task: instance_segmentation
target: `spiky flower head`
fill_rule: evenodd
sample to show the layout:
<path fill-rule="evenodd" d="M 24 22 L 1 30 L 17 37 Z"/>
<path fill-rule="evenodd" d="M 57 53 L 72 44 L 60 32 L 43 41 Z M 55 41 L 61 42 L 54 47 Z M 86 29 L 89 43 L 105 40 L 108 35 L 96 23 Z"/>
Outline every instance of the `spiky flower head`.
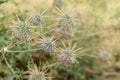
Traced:
<path fill-rule="evenodd" d="M 60 25 L 60 26 L 70 30 L 70 28 L 71 30 L 74 24 L 73 19 L 70 15 L 66 14 L 63 14 L 63 15 L 57 18 L 58 25 L 59 23 Z"/>
<path fill-rule="evenodd" d="M 33 14 L 31 18 L 32 23 L 35 25 L 39 26 L 43 25 L 44 21 L 44 16 L 43 16 L 39 14 Z"/>
<path fill-rule="evenodd" d="M 64 47 L 63 49 L 62 47 L 58 49 L 58 52 L 61 54 L 58 54 L 58 59 L 63 65 L 67 66 L 71 66 L 77 63 L 78 63 L 76 58 L 79 56 L 77 54 L 80 49 L 81 48 L 76 49 L 76 44 L 75 44 L 72 46 L 70 42 L 68 46 L 66 45 L 64 45 L 66 44 L 62 42 Z"/>
<path fill-rule="evenodd" d="M 53 41 L 53 37 L 49 38 L 42 38 L 40 43 L 40 47 L 45 51 L 43 52 L 49 53 L 49 54 L 54 52 L 56 48 L 56 45 L 54 39 Z"/>
<path fill-rule="evenodd" d="M 40 68 L 35 65 L 34 64 L 33 68 L 29 68 L 29 70 L 23 73 L 26 74 L 30 74 L 24 78 L 27 78 L 27 80 L 51 80 L 51 76 L 50 78 L 47 72 L 48 69 L 44 67 L 42 68 Z"/>
<path fill-rule="evenodd" d="M 13 30 L 13 36 L 17 39 L 21 40 L 22 41 L 27 41 L 31 40 L 33 36 L 32 31 L 29 25 L 25 22 L 21 22 L 16 26 L 18 27 L 14 27 Z"/>
<path fill-rule="evenodd" d="M 56 32 L 62 36 L 69 38 L 69 37 L 73 37 L 73 25 L 74 25 L 72 17 L 68 16 L 70 15 L 65 14 L 57 18 L 57 21 L 60 26 L 61 27 L 57 29 Z"/>

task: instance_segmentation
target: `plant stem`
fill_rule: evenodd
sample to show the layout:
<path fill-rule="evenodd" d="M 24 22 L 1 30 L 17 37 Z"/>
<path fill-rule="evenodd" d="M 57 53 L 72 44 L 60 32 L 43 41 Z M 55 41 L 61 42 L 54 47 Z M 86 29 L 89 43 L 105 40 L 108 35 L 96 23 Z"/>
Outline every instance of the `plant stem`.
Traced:
<path fill-rule="evenodd" d="M 12 70 L 12 69 L 6 58 L 4 56 L 4 60 L 6 64 L 8 67 L 8 68 L 13 75 L 16 73 Z"/>
<path fill-rule="evenodd" d="M 14 52 L 12 53 L 19 52 L 31 52 L 40 50 L 42 49 L 32 49 L 34 50 L 30 50 L 18 51 L 8 51 L 6 52 L 11 53 Z"/>

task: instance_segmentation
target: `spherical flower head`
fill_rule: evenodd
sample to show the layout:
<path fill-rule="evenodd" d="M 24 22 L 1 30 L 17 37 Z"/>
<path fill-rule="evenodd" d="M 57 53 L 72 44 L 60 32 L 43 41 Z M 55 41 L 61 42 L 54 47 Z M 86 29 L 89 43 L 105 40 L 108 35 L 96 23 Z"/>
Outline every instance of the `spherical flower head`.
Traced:
<path fill-rule="evenodd" d="M 53 42 L 53 38 L 43 38 L 42 40 L 41 38 L 40 47 L 45 51 L 43 52 L 49 53 L 49 54 L 54 52 L 56 47 L 55 42 L 54 40 Z"/>
<path fill-rule="evenodd" d="M 39 26 L 43 25 L 44 21 L 44 17 L 42 15 L 38 14 L 33 14 L 31 18 L 32 23 L 38 26 Z"/>
<path fill-rule="evenodd" d="M 69 29 L 71 29 L 73 26 L 74 25 L 73 18 L 67 14 L 65 14 L 57 18 L 58 25 L 59 24 L 61 25 L 59 26 Z"/>
<path fill-rule="evenodd" d="M 77 48 L 79 49 L 75 49 L 76 45 L 76 44 L 72 46 L 74 47 L 71 47 L 71 43 L 68 48 L 63 42 L 64 48 L 60 48 L 57 50 L 61 53 L 59 54 L 58 55 L 58 60 L 64 65 L 68 67 L 69 66 L 71 66 L 77 63 L 78 63 L 76 58 L 78 57 L 76 53 L 79 53 L 77 52 L 81 49 Z"/>
<path fill-rule="evenodd" d="M 71 66 L 75 64 L 76 62 L 76 56 L 77 58 L 76 54 L 72 54 L 72 53 L 68 51 L 64 51 L 63 53 L 58 55 L 58 58 L 61 63 L 66 66 Z"/>
<path fill-rule="evenodd" d="M 29 70 L 24 73 L 30 74 L 26 77 L 28 80 L 48 80 L 49 79 L 50 80 L 52 78 L 48 76 L 47 69 L 45 68 L 40 68 L 35 65 L 34 64 L 34 68 L 29 68 Z"/>
<path fill-rule="evenodd" d="M 33 36 L 32 37 L 33 33 L 32 35 L 32 30 L 31 30 L 29 25 L 25 22 L 21 22 L 17 25 L 18 26 L 13 28 L 13 33 L 14 37 L 22 41 L 27 41 L 31 40 Z"/>

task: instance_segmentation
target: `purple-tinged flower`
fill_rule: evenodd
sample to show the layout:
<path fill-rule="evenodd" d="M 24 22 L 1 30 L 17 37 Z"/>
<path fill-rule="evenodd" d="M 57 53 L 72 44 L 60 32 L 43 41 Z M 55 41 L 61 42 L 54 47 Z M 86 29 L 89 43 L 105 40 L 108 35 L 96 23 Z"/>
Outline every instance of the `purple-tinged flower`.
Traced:
<path fill-rule="evenodd" d="M 58 55 L 58 58 L 61 63 L 66 66 L 71 66 L 76 63 L 76 56 L 77 58 L 76 54 L 70 54 L 70 53 L 66 51 L 66 52 L 63 53 Z"/>
<path fill-rule="evenodd" d="M 53 38 L 43 38 L 42 40 L 41 38 L 40 47 L 45 51 L 43 52 L 50 53 L 54 52 L 56 48 L 55 41 L 53 41 Z"/>
<path fill-rule="evenodd" d="M 35 25 L 39 26 L 43 25 L 44 21 L 44 16 L 43 16 L 39 14 L 33 14 L 31 18 L 32 23 Z"/>
<path fill-rule="evenodd" d="M 59 23 L 60 25 L 60 26 L 65 28 L 71 30 L 74 25 L 73 18 L 67 14 L 65 14 L 57 18 L 58 25 Z"/>
<path fill-rule="evenodd" d="M 64 65 L 68 67 L 69 66 L 71 66 L 77 63 L 78 63 L 76 58 L 78 57 L 76 53 L 78 53 L 78 52 L 80 49 L 81 48 L 75 49 L 76 48 L 76 44 L 75 43 L 72 47 L 70 43 L 68 47 L 63 43 L 64 48 L 59 48 L 58 51 L 60 54 L 58 54 L 58 60 Z"/>
<path fill-rule="evenodd" d="M 48 75 L 47 71 L 47 67 L 46 69 L 44 65 L 43 68 L 40 68 L 35 65 L 34 66 L 33 68 L 29 68 L 29 70 L 23 73 L 26 74 L 30 74 L 24 77 L 28 79 L 26 80 L 51 80 L 51 77 Z"/>

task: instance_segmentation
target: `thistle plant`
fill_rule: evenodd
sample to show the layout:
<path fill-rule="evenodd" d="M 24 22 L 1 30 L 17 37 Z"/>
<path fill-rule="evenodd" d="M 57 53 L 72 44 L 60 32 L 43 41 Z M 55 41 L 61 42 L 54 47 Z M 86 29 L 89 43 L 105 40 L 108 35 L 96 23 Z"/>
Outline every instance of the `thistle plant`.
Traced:
<path fill-rule="evenodd" d="M 26 74 L 30 74 L 23 77 L 26 78 L 28 80 L 51 80 L 52 76 L 51 78 L 47 72 L 48 69 L 44 68 L 47 66 L 45 66 L 42 68 L 38 67 L 34 64 L 33 68 L 29 67 L 29 70 L 23 73 Z"/>
<path fill-rule="evenodd" d="M 62 38 L 55 36 L 55 40 L 56 39 L 55 41 L 52 33 L 51 35 L 51 32 L 47 31 L 44 30 L 46 28 L 40 29 L 44 31 L 40 31 L 40 33 L 39 30 L 35 32 L 34 33 L 34 29 L 30 23 L 31 22 L 37 26 L 41 26 L 44 22 L 44 18 L 43 14 L 47 11 L 44 11 L 44 12 L 40 14 L 36 14 L 31 17 L 30 18 L 31 21 L 29 23 L 29 20 L 23 21 L 18 22 L 13 28 L 12 26 L 12 35 L 13 39 L 11 40 L 15 41 L 13 40 L 17 41 L 17 42 L 15 46 L 12 42 L 11 44 L 4 48 L 4 52 L 7 53 L 30 53 L 35 52 L 35 55 L 37 52 L 41 52 L 47 54 L 51 54 L 55 53 L 56 55 L 56 60 L 54 61 L 61 63 L 67 67 L 69 66 L 70 68 L 72 65 L 76 65 L 78 63 L 77 58 L 80 56 L 76 55 L 79 53 L 80 48 L 77 48 L 76 50 L 77 44 L 76 42 L 73 46 L 72 43 L 69 43 L 69 45 L 64 45 L 67 43 L 63 43 L 62 42 L 63 46 L 59 45 Z M 57 28 L 59 29 L 58 32 L 59 33 L 65 36 L 72 36 L 72 31 L 74 24 L 72 19 L 68 14 L 64 14 L 58 18 L 58 23 L 60 26 L 60 28 Z M 22 72 L 25 73 L 29 74 L 29 75 L 25 77 L 29 80 L 51 80 L 51 77 L 47 77 L 49 76 L 45 73 L 48 71 L 44 68 L 41 69 L 40 67 L 35 64 L 33 68 L 27 68 L 29 69 Z M 36 33 L 39 34 L 37 39 L 36 37 L 34 36 Z M 49 34 L 47 37 L 43 37 L 47 35 L 45 34 L 46 33 Z M 6 61 L 6 64 L 10 65 L 8 61 Z M 9 67 L 10 70 L 13 71 L 12 67 Z M 55 28 L 53 32 L 57 29 L 55 25 L 55 27 L 52 28 Z M 15 47 L 17 48 L 18 46 L 19 48 L 19 50 L 15 49 Z M 26 45 L 23 45 L 27 43 L 30 43 Z M 29 48 L 24 48 L 27 46 Z M 36 27 L 36 29 L 38 28 L 40 27 Z M 54 59 L 51 60 L 51 61 L 52 62 Z M 49 26 L 48 29 L 50 29 Z M 46 32 L 44 33 L 41 32 Z M 35 39 L 33 40 L 34 37 Z M 51 56 L 53 55 L 48 55 Z M 7 47 L 9 46 L 9 48 Z M 40 62 L 42 62 L 41 60 Z M 1 51 L 2 53 L 2 50 Z"/>
<path fill-rule="evenodd" d="M 10 75 L 8 74 L 17 75 L 17 70 L 22 71 L 21 74 L 22 75 L 20 79 L 16 78 L 12 80 L 24 80 L 25 77 L 25 80 L 52 80 L 51 75 L 50 77 L 48 73 L 54 74 L 53 77 L 56 77 L 57 73 L 64 73 L 63 71 L 67 72 L 67 69 L 72 69 L 69 67 L 74 67 L 74 65 L 78 65 L 80 62 L 79 58 L 86 56 L 89 57 L 89 54 L 85 54 L 85 50 L 81 51 L 81 47 L 86 48 L 90 47 L 88 52 L 87 50 L 86 53 L 92 52 L 93 48 L 90 46 L 94 46 L 94 42 L 96 42 L 96 40 L 92 40 L 92 37 L 86 37 L 86 32 L 89 33 L 88 29 L 84 29 L 90 26 L 86 21 L 85 26 L 83 25 L 75 24 L 75 19 L 81 18 L 80 14 L 78 12 L 73 15 L 75 16 L 73 16 L 69 13 L 62 11 L 63 5 L 63 1 L 61 0 L 53 0 L 53 6 L 57 9 L 49 8 L 51 12 L 51 13 L 48 14 L 53 14 L 52 18 L 51 16 L 50 19 L 53 21 L 47 22 L 50 24 L 48 25 L 46 20 L 44 20 L 50 17 L 45 16 L 47 9 L 45 10 L 41 13 L 38 12 L 34 14 L 28 18 L 26 17 L 25 21 L 22 20 L 18 22 L 14 22 L 17 23 L 14 25 L 10 24 L 12 29 L 13 30 L 9 29 L 9 33 L 6 35 L 8 35 L 12 34 L 6 40 L 6 37 L 1 39 L 5 44 L 1 47 L 1 43 L 0 42 L 0 47 L 2 48 L 0 51 L 0 67 L 2 70 L 1 65 L 5 65 L 3 66 L 6 70 L 5 75 L 6 78 Z M 64 77 L 65 80 L 81 80 L 79 79 L 81 78 L 70 79 L 71 74 L 69 75 Z M 56 64 L 55 64 L 54 68 L 46 69 L 50 67 L 50 64 L 49 66 L 45 65 L 46 62 L 48 62 L 51 64 L 58 63 Z M 32 67 L 26 64 L 31 60 L 35 63 Z M 101 59 L 106 58 L 107 55 L 101 54 L 99 55 Z M 58 17 L 56 13 L 54 13 L 54 10 L 58 11 L 60 14 Z M 10 19 L 11 21 L 15 21 L 17 17 Z M 61 66 L 63 67 L 64 65 L 64 69 L 56 70 L 57 68 L 61 68 Z M 22 13 L 16 13 L 20 18 L 21 14 Z M 45 66 L 42 67 L 38 64 L 40 63 Z M 79 76 L 79 74 L 75 74 L 74 77 Z M 83 66 L 79 65 L 79 66 L 81 70 Z M 41 28 L 44 24 L 45 28 Z M 76 31 L 75 30 L 76 26 L 78 30 Z M 77 33 L 79 30 L 81 34 Z M 60 80 L 63 80 L 63 78 L 60 78 Z M 82 80 L 86 80 L 88 79 L 80 79 Z M 84 54 L 79 54 L 82 52 Z M 54 72 L 52 73 L 52 69 Z M 91 43 L 92 41 L 92 44 L 88 44 Z M 6 79 L 5 77 L 3 80 Z M 28 13 L 27 16 L 29 16 Z M 92 31 L 94 30 L 89 30 Z"/>
<path fill-rule="evenodd" d="M 45 22 L 45 18 L 49 16 L 46 16 L 45 13 L 46 13 L 48 9 L 46 9 L 41 13 L 34 13 L 30 18 L 30 20 L 34 25 L 39 26 L 43 26 L 44 22 Z"/>
<path fill-rule="evenodd" d="M 45 53 L 49 53 L 50 54 L 54 52 L 56 48 L 56 45 L 54 40 L 53 42 L 53 37 L 49 38 L 42 38 L 40 42 L 40 46 L 44 51 Z"/>
<path fill-rule="evenodd" d="M 13 28 L 13 34 L 14 38 L 19 40 L 22 41 L 28 41 L 32 39 L 33 38 L 33 34 L 31 29 L 29 25 L 25 22 L 21 22 L 16 26 L 18 27 Z"/>
<path fill-rule="evenodd" d="M 56 32 L 60 35 L 62 35 L 66 37 L 70 37 L 69 38 L 74 36 L 74 32 L 73 32 L 75 24 L 75 20 L 73 16 L 67 13 L 64 13 L 62 10 L 58 9 L 57 9 L 60 13 L 61 15 L 57 18 L 57 22 L 60 27 L 58 28 L 57 28 Z"/>
<path fill-rule="evenodd" d="M 62 42 L 62 43 L 64 47 L 65 48 L 61 48 L 61 46 L 58 50 L 59 54 L 58 53 L 58 58 L 61 63 L 66 66 L 71 66 L 76 64 L 77 62 L 78 64 L 77 57 L 80 57 L 78 55 L 80 48 L 77 48 L 76 50 L 76 43 L 72 46 L 70 42 L 68 46 L 66 45 L 64 45 L 66 44 Z"/>
<path fill-rule="evenodd" d="M 73 29 L 71 28 L 75 25 L 74 24 L 72 17 L 67 14 L 63 14 L 63 15 L 57 18 L 58 25 L 59 23 L 60 25 L 60 26 L 65 28 L 66 29 Z"/>

